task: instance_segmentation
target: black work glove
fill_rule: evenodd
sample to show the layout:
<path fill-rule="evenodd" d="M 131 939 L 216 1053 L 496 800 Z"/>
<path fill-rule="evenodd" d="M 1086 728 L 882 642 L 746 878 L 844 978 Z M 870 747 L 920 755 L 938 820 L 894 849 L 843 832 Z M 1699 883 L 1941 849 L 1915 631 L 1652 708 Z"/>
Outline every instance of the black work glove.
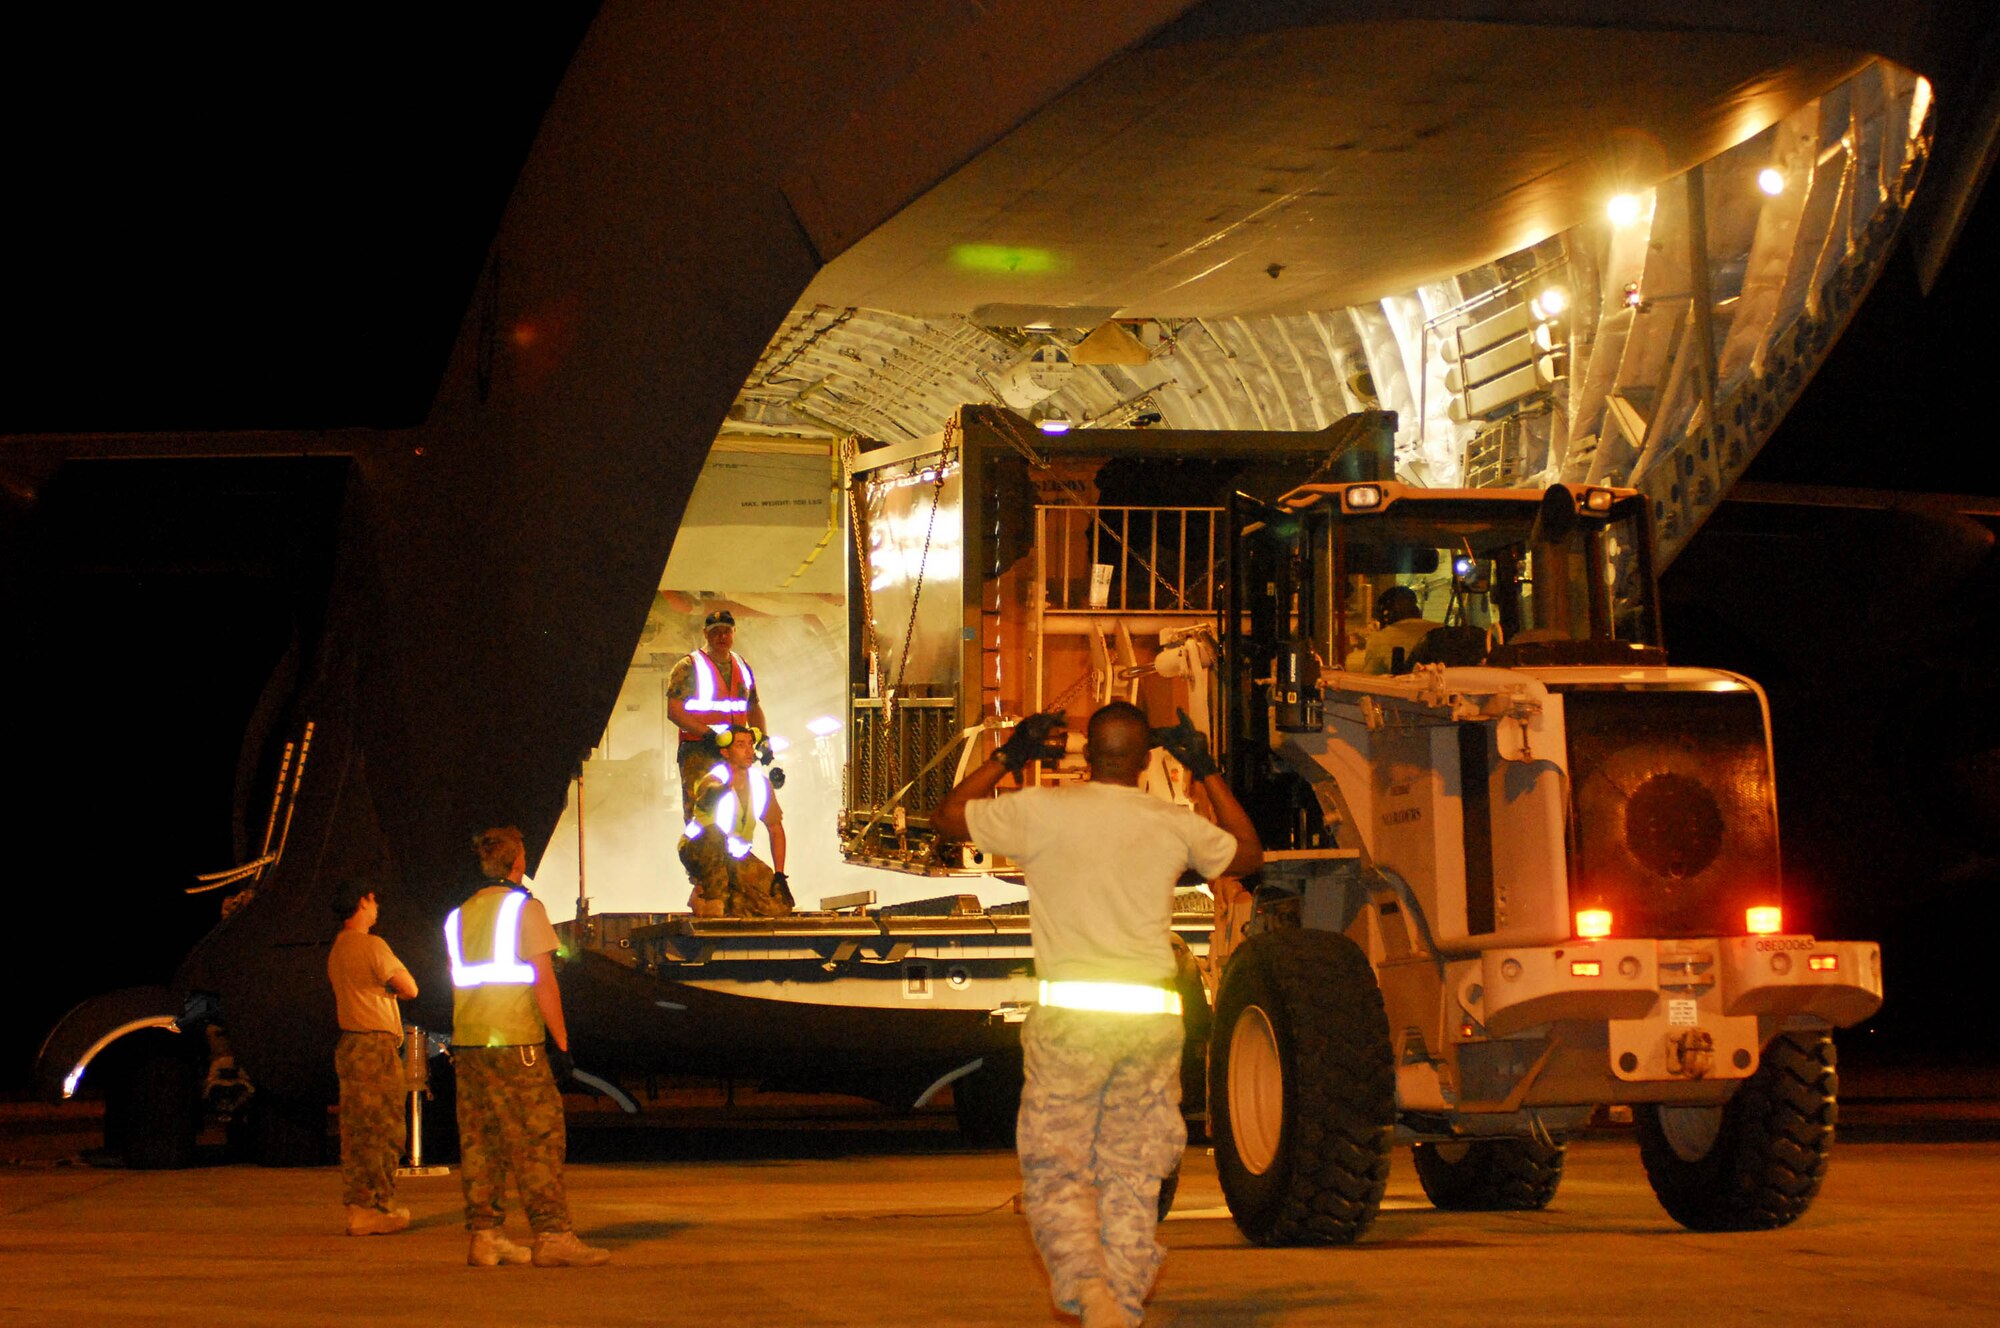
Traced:
<path fill-rule="evenodd" d="M 559 1089 L 569 1086 L 573 1082 L 575 1069 L 574 1060 L 570 1053 L 557 1047 L 551 1041 L 546 1048 L 546 1055 L 552 1076 Z"/>
<path fill-rule="evenodd" d="M 773 873 L 772 884 L 772 890 L 775 898 L 782 901 L 787 907 L 795 907 L 795 899 L 790 889 L 786 873 L 779 871 Z"/>
<path fill-rule="evenodd" d="M 1061 713 L 1038 713 L 1025 718 L 1016 726 L 1008 740 L 994 753 L 1010 771 L 1017 773 L 1029 762 L 1037 760 L 1051 761 L 1059 759 L 1064 753 L 1064 738 L 1057 735 L 1066 733 L 1066 719 Z"/>
<path fill-rule="evenodd" d="M 772 767 L 769 772 L 767 778 L 770 785 L 773 789 L 781 789 L 785 786 L 786 776 L 785 771 L 779 767 Z"/>
<path fill-rule="evenodd" d="M 765 737 L 759 740 L 755 746 L 754 751 L 757 760 L 761 765 L 769 766 L 775 758 L 775 753 L 769 738 Z"/>
<path fill-rule="evenodd" d="M 1218 772 L 1217 766 L 1210 752 L 1206 737 L 1196 729 L 1185 710 L 1177 710 L 1178 722 L 1175 726 L 1153 729 L 1151 735 L 1153 744 L 1162 748 L 1188 769 L 1192 778 L 1198 781 Z"/>

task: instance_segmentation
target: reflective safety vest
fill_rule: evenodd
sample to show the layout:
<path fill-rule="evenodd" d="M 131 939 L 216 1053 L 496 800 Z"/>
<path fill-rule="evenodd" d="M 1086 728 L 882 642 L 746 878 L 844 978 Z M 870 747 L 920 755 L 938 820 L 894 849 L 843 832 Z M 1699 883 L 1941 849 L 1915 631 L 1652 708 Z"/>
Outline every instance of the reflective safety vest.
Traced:
<path fill-rule="evenodd" d="M 732 681 L 740 674 L 742 696 L 728 695 L 733 689 L 724 686 L 713 661 L 701 649 L 691 653 L 694 693 L 683 701 L 684 709 L 692 714 L 730 716 L 747 714 L 750 704 L 748 698 L 755 687 L 754 676 L 741 657 L 731 652 Z"/>
<path fill-rule="evenodd" d="M 535 980 L 535 967 L 520 959 L 517 952 L 520 913 L 528 897 L 525 891 L 513 888 L 498 900 L 491 923 L 490 960 L 467 963 L 462 954 L 461 921 L 465 908 L 455 909 L 447 916 L 444 928 L 454 988 L 464 989 L 493 985 L 532 985 Z M 483 899 L 468 902 L 475 914 L 468 921 L 476 926 L 485 921 L 484 915 L 491 906 Z"/>
<path fill-rule="evenodd" d="M 763 770 L 754 766 L 747 771 L 750 788 L 749 806 L 742 806 L 731 781 L 732 769 L 727 763 L 717 763 L 704 777 L 704 781 L 722 784 L 725 790 L 706 817 L 699 811 L 685 824 L 684 833 L 689 841 L 697 840 L 712 826 L 724 834 L 726 848 L 731 857 L 741 859 L 751 852 L 755 825 L 762 817 L 769 803 L 771 794 L 769 781 Z"/>

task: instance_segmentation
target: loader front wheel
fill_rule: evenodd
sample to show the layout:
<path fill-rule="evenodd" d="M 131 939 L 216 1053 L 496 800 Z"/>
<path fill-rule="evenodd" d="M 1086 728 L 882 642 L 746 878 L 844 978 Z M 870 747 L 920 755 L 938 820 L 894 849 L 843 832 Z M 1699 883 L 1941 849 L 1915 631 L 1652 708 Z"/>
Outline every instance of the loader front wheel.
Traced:
<path fill-rule="evenodd" d="M 1784 1034 L 1769 1044 L 1758 1069 L 1722 1108 L 1645 1105 L 1634 1111 L 1642 1162 L 1656 1196 L 1674 1221 L 1696 1231 L 1769 1230 L 1791 1224 L 1809 1208 L 1822 1185 L 1835 1135 L 1838 1080 L 1835 1048 L 1830 1035 Z"/>
<path fill-rule="evenodd" d="M 1547 1144 L 1535 1139 L 1502 1138 L 1496 1139 L 1414 1144 L 1411 1153 L 1423 1191 L 1437 1209 L 1452 1211 L 1536 1211 L 1545 1208 L 1552 1200 L 1561 1181 L 1567 1145 L 1559 1140 Z"/>
<path fill-rule="evenodd" d="M 1210 1128 L 1221 1186 L 1235 1222 L 1248 1238 L 1261 1245 L 1324 1245 L 1354 1242 L 1374 1221 L 1385 1189 L 1394 1116 L 1394 1077 L 1387 1020 L 1378 986 L 1366 957 L 1350 939 L 1336 933 L 1290 929 L 1253 937 L 1233 955 L 1218 998 L 1210 1056 Z"/>

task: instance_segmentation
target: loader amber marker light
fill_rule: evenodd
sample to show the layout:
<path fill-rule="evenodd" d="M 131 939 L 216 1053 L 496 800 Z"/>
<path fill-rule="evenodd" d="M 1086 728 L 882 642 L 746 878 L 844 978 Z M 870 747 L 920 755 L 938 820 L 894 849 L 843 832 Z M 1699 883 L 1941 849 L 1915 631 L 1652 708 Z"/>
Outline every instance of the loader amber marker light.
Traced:
<path fill-rule="evenodd" d="M 1782 908 L 1771 906 L 1754 906 L 1746 909 L 1746 928 L 1749 933 L 1755 935 L 1771 935 L 1779 933 L 1782 929 Z"/>
<path fill-rule="evenodd" d="M 1360 485 L 1345 490 L 1343 496 L 1343 505 L 1348 510 L 1370 510 L 1380 506 L 1383 498 L 1381 489 L 1371 485 Z"/>
<path fill-rule="evenodd" d="M 1570 967 L 1573 976 L 1584 977 L 1601 977 L 1602 969 L 1601 961 L 1593 960 L 1583 960 L 1581 961 L 1572 961 Z"/>
<path fill-rule="evenodd" d="M 1586 491 L 1584 503 L 1587 510 L 1594 512 L 1608 512 L 1614 503 L 1614 494 L 1610 489 L 1594 488 Z"/>
<path fill-rule="evenodd" d="M 1575 933 L 1579 938 L 1590 939 L 1607 937 L 1611 934 L 1613 921 L 1611 911 L 1603 909 L 1582 909 L 1575 914 Z"/>
<path fill-rule="evenodd" d="M 1808 970 L 1815 972 L 1837 972 L 1839 967 L 1838 955 L 1833 954 L 1813 955 L 1808 957 Z"/>

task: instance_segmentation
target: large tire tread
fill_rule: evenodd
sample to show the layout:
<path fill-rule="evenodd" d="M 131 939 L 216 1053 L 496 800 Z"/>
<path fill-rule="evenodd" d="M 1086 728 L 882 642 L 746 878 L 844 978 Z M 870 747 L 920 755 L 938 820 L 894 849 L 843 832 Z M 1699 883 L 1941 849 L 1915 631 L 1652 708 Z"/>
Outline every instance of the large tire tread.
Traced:
<path fill-rule="evenodd" d="M 1426 1195 L 1437 1209 L 1449 1211 L 1540 1211 L 1551 1203 L 1561 1182 L 1566 1154 L 1565 1142 L 1544 1143 L 1536 1139 L 1505 1138 L 1471 1141 L 1459 1146 L 1418 1143 L 1412 1149 L 1415 1168 Z M 1462 1146 L 1464 1157 L 1454 1160 L 1447 1153 Z"/>
<path fill-rule="evenodd" d="M 1255 1243 L 1272 1246 L 1345 1244 L 1358 1239 L 1373 1223 L 1386 1187 L 1394 1113 L 1394 1080 L 1386 1018 L 1379 990 L 1365 955 L 1346 936 L 1296 929 L 1253 938 L 1232 962 L 1214 1024 L 1222 1054 L 1213 1060 L 1209 1102 L 1219 1166 L 1238 1227 Z M 1227 1124 L 1227 1041 L 1238 1013 L 1249 1003 L 1261 1004 L 1286 1049 L 1286 1099 L 1278 1158 L 1263 1176 L 1253 1176 L 1237 1160 Z"/>
<path fill-rule="evenodd" d="M 1636 1114 L 1642 1162 L 1659 1201 L 1673 1219 L 1688 1229 L 1708 1232 L 1766 1230 L 1787 1226 L 1806 1212 L 1823 1184 L 1836 1131 L 1838 1083 L 1836 1052 L 1830 1035 L 1784 1034 L 1771 1042 L 1756 1073 L 1742 1085 L 1726 1107 L 1714 1144 L 1699 1161 L 1684 1160 L 1670 1144 L 1655 1107 L 1642 1107 Z"/>

